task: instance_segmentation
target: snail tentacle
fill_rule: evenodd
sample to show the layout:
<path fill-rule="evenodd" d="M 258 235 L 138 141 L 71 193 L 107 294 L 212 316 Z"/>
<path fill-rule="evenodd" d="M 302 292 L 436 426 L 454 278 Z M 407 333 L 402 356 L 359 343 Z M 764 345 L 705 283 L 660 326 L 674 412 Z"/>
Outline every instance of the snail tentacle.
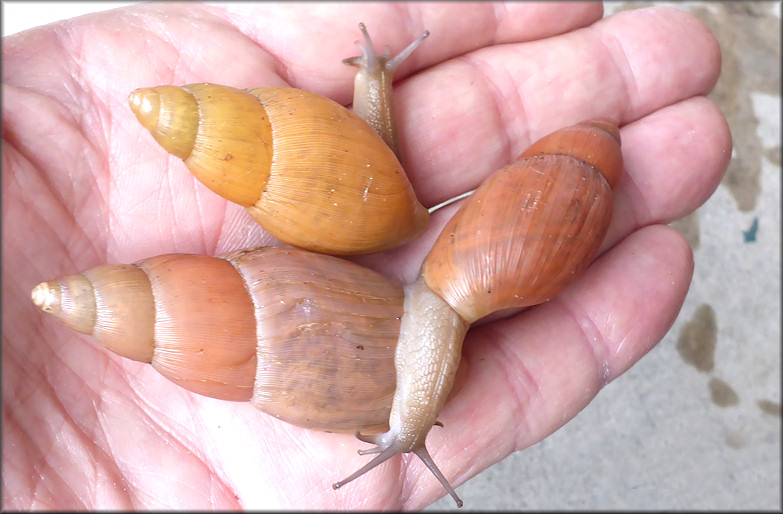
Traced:
<path fill-rule="evenodd" d="M 426 31 L 393 58 L 389 58 L 389 51 L 387 46 L 385 55 L 380 56 L 375 52 L 373 44 L 364 24 L 360 22 L 359 27 L 364 37 L 364 46 L 357 40 L 356 45 L 360 48 L 362 55 L 347 58 L 343 60 L 344 64 L 359 68 L 356 75 L 354 83 L 353 112 L 367 122 L 383 139 L 394 152 L 398 159 L 402 160 L 398 135 L 392 99 L 392 89 L 393 75 L 399 66 L 430 34 Z"/>
<path fill-rule="evenodd" d="M 345 479 L 333 484 L 333 489 L 338 489 L 388 460 L 395 455 L 409 451 L 417 456 L 435 476 L 459 507 L 463 507 L 463 502 L 435 463 L 423 443 L 408 451 L 405 444 L 399 439 L 394 439 L 388 442 L 386 434 L 370 435 L 363 435 L 357 432 L 356 437 L 362 441 L 377 444 L 375 448 L 357 451 L 361 455 L 378 454 L 376 457 Z"/>

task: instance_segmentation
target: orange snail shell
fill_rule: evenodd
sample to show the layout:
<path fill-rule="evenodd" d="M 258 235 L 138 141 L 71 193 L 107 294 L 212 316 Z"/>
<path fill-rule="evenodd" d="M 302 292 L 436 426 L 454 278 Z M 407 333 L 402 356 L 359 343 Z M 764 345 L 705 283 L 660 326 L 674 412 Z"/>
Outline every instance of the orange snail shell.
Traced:
<path fill-rule="evenodd" d="M 376 272 L 338 258 L 295 249 L 257 248 L 216 257 L 182 254 L 168 254 L 142 260 L 133 265 L 106 265 L 38 285 L 33 292 L 33 302 L 77 331 L 91 334 L 107 348 L 127 358 L 151 363 L 165 377 L 183 387 L 203 395 L 234 401 L 249 401 L 268 414 L 303 427 L 336 432 L 379 431 L 386 427 L 396 381 L 393 359 L 402 311 L 402 288 Z"/>
<path fill-rule="evenodd" d="M 623 168 L 619 132 L 614 124 L 606 120 L 591 120 L 555 132 L 535 143 L 517 161 L 494 173 L 465 201 L 443 230 L 424 263 L 421 273 L 427 285 L 466 320 L 472 322 L 500 309 L 534 305 L 550 299 L 577 277 L 594 258 L 607 231 L 612 211 L 612 186 L 618 182 Z"/>
<path fill-rule="evenodd" d="M 393 152 L 366 122 L 332 100 L 299 89 L 272 87 L 241 90 L 214 84 L 192 84 L 180 87 L 166 86 L 138 89 L 129 96 L 130 105 L 140 122 L 164 149 L 183 160 L 190 171 L 203 183 L 224 198 L 246 207 L 253 218 L 268 232 L 283 242 L 313 251 L 341 255 L 377 252 L 398 246 L 420 235 L 428 225 L 429 213 L 418 201 L 405 173 Z"/>

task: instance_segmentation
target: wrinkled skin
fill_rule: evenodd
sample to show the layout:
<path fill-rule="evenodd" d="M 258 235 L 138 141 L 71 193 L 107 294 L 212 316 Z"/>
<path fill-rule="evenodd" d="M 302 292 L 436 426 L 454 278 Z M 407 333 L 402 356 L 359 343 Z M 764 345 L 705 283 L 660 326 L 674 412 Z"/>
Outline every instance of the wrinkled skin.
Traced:
<path fill-rule="evenodd" d="M 394 53 L 427 28 L 433 34 L 398 72 L 397 105 L 405 166 L 421 201 L 428 207 L 477 185 L 481 179 L 518 155 L 530 142 L 555 129 L 588 118 L 604 116 L 620 121 L 626 172 L 617 190 L 613 221 L 601 254 L 582 278 L 549 303 L 473 328 L 467 337 L 463 357 L 464 385 L 439 414 L 444 427 L 432 430 L 427 447 L 455 487 L 515 451 L 526 448 L 555 431 L 587 405 L 605 384 L 618 377 L 660 341 L 675 319 L 690 284 L 693 264 L 691 248 L 679 233 L 664 225 L 697 209 L 716 188 L 730 158 L 731 142 L 726 122 L 716 106 L 706 99 L 720 72 L 720 50 L 709 30 L 690 15 L 671 9 L 646 9 L 620 13 L 601 21 L 601 4 L 540 5 L 358 4 L 225 4 L 213 5 L 142 5 L 83 17 L 3 38 L 3 508 L 309 508 L 422 509 L 445 492 L 416 458 L 398 457 L 337 492 L 330 485 L 367 461 L 354 451 L 365 446 L 351 436 L 308 431 L 282 423 L 248 405 L 207 399 L 177 388 L 147 365 L 120 359 L 38 311 L 28 297 L 37 282 L 106 262 L 126 262 L 174 251 L 213 254 L 260 244 L 276 244 L 242 211 L 199 185 L 176 158 L 168 156 L 136 122 L 125 100 L 134 87 L 208 81 L 243 87 L 292 84 L 350 104 L 353 71 L 339 61 L 357 53 L 358 21 L 366 23 L 380 51 L 388 43 Z M 425 237 L 392 252 L 355 259 L 402 281 L 412 281 L 429 246 L 455 208 L 438 211 Z"/>

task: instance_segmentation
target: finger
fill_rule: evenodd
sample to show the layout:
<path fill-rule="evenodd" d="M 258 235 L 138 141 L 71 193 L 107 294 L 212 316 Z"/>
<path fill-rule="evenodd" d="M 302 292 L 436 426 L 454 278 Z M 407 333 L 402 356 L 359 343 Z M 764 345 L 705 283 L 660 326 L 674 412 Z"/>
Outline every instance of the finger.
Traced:
<path fill-rule="evenodd" d="M 476 328 L 468 334 L 462 355 L 468 372 L 465 384 L 439 415 L 445 427 L 441 432 L 433 430 L 428 439 L 428 444 L 447 475 L 459 483 L 514 451 L 527 447 L 558 429 L 585 407 L 603 386 L 620 375 L 658 343 L 674 321 L 687 292 L 693 268 L 692 253 L 685 239 L 672 228 L 654 225 L 636 232 L 599 259 L 580 280 L 554 300 L 509 319 Z M 414 468 L 409 471 L 415 481 L 426 471 Z"/>
<path fill-rule="evenodd" d="M 397 102 L 406 169 L 421 200 L 429 206 L 474 187 L 489 173 L 513 160 L 534 140 L 556 129 L 587 118 L 606 117 L 628 123 L 660 108 L 709 91 L 715 83 L 720 70 L 720 56 L 718 44 L 708 28 L 689 14 L 673 9 L 640 9 L 611 16 L 587 28 L 545 40 L 483 49 L 445 63 L 410 78 L 398 87 Z"/>
<path fill-rule="evenodd" d="M 623 152 L 626 172 L 616 188 L 613 218 L 602 251 L 640 227 L 658 223 L 669 223 L 692 212 L 706 201 L 718 186 L 731 158 L 732 142 L 728 124 L 717 106 L 707 99 L 699 96 L 661 109 L 624 127 L 622 131 Z"/>
<path fill-rule="evenodd" d="M 601 17 L 602 7 L 599 2 L 564 4 L 435 3 L 354 3 L 325 5 L 317 10 L 313 5 L 250 3 L 218 4 L 213 7 L 223 10 L 226 17 L 252 39 L 279 59 L 285 69 L 285 76 L 290 84 L 322 94 L 345 104 L 351 102 L 354 71 L 340 64 L 341 59 L 358 54 L 353 42 L 361 38 L 356 25 L 360 22 L 365 23 L 379 53 L 388 44 L 393 55 L 428 29 L 432 35 L 408 60 L 394 76 L 398 80 L 417 70 L 489 45 L 526 41 L 548 37 L 588 25 Z"/>

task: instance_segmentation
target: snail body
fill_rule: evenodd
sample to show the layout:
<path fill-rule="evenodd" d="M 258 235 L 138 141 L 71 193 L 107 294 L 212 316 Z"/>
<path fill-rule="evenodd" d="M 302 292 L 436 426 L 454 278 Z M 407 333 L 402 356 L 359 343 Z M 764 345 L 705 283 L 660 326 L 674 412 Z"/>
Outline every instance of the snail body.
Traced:
<path fill-rule="evenodd" d="M 399 150 L 391 100 L 392 73 L 425 37 L 426 33 L 393 59 L 375 56 L 367 31 L 361 26 L 367 45 L 361 58 L 346 59 L 346 63 L 360 67 L 355 84 L 354 113 L 331 100 L 297 88 L 265 87 L 242 90 L 210 83 L 136 89 L 129 97 L 130 106 L 139 121 L 165 150 L 180 158 L 199 181 L 221 196 L 244 207 L 265 230 L 283 242 L 312 251 L 340 255 L 377 252 L 398 246 L 420 235 L 428 226 L 429 214 L 417 199 L 398 158 Z"/>
<path fill-rule="evenodd" d="M 403 288 L 378 274 L 338 258 L 292 249 L 269 248 L 235 252 L 221 258 L 174 255 L 146 259 L 133 266 L 102 267 L 35 287 L 33 302 L 79 331 L 91 333 L 110 349 L 133 359 L 149 362 L 171 380 L 202 394 L 252 403 L 273 415 L 300 426 L 338 432 L 355 431 L 360 439 L 377 445 L 361 454 L 379 454 L 350 477 L 333 485 L 339 488 L 398 453 L 413 452 L 423 460 L 458 503 L 462 503 L 425 449 L 425 440 L 451 390 L 460 358 L 462 343 L 470 324 L 498 310 L 535 305 L 551 298 L 576 279 L 594 258 L 607 230 L 612 210 L 612 190 L 623 169 L 618 128 L 606 120 L 594 120 L 560 130 L 532 145 L 518 161 L 492 174 L 460 207 L 439 236 L 425 260 L 417 280 Z M 153 328 L 138 329 L 134 315 L 151 319 Z M 125 316 L 132 320 L 124 327 L 109 326 Z M 180 333 L 178 327 L 196 321 L 194 330 Z M 213 313 L 218 332 L 209 332 Z M 227 371 L 212 370 L 216 361 Z M 217 341 L 216 349 L 205 347 Z"/>
<path fill-rule="evenodd" d="M 389 50 L 386 46 L 386 53 L 382 57 L 376 54 L 370 37 L 363 23 L 359 23 L 359 27 L 366 43 L 363 47 L 357 40 L 357 45 L 362 52 L 361 56 L 344 59 L 342 63 L 358 68 L 354 83 L 354 91 L 353 110 L 373 128 L 393 151 L 397 157 L 401 159 L 401 153 L 395 115 L 394 114 L 392 87 L 393 75 L 398 67 L 430 33 L 426 31 L 393 58 L 389 58 Z"/>

